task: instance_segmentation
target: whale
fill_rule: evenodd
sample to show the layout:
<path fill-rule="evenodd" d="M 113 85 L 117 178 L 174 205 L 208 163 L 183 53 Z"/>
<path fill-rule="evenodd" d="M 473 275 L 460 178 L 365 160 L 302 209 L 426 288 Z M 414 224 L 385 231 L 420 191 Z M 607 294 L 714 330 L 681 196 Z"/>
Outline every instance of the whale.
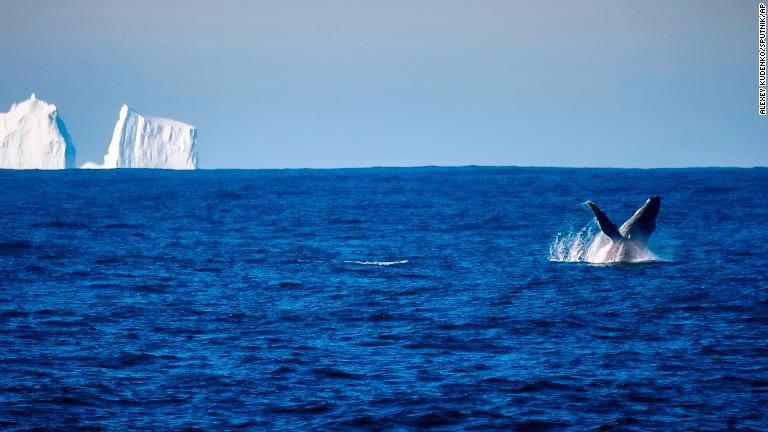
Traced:
<path fill-rule="evenodd" d="M 605 236 L 598 236 L 590 246 L 586 256 L 591 257 L 590 261 L 609 262 L 623 262 L 644 261 L 654 257 L 647 249 L 647 245 L 656 227 L 656 221 L 661 205 L 661 199 L 658 195 L 647 199 L 643 206 L 636 211 L 631 217 L 618 228 L 598 206 L 594 201 L 586 201 L 587 205 L 593 212 L 601 231 Z"/>

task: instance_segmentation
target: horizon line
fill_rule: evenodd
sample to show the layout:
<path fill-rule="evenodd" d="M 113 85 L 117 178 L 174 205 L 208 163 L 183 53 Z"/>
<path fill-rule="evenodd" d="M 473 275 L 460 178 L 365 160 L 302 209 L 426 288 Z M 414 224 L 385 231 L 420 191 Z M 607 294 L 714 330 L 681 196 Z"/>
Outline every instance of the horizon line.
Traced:
<path fill-rule="evenodd" d="M 241 171 L 250 170 L 352 170 L 377 169 L 425 169 L 478 168 L 482 169 L 505 168 L 534 169 L 575 169 L 580 170 L 597 169 L 620 170 L 670 170 L 703 169 L 768 169 L 766 165 L 741 166 L 735 165 L 707 165 L 642 167 L 624 166 L 573 166 L 541 165 L 494 165 L 469 164 L 465 165 L 380 165 L 358 166 L 322 167 L 198 167 L 191 169 L 147 168 L 130 168 L 126 167 L 101 169 L 88 169 L 81 166 L 73 168 L 66 168 L 62 170 L 106 171 L 115 170 L 153 170 L 176 171 L 216 171 L 237 170 Z M 0 171 L 59 171 L 57 170 L 33 169 L 14 169 L 0 168 Z"/>
<path fill-rule="evenodd" d="M 768 165 L 738 166 L 740 165 L 706 165 L 672 166 L 638 167 L 630 166 L 569 166 L 565 165 L 561 166 L 555 165 L 496 165 L 469 164 L 465 165 L 380 165 L 358 166 L 320 167 L 256 167 L 252 168 L 240 167 L 221 167 L 217 168 L 199 167 L 194 170 L 305 170 L 343 170 L 366 169 L 409 169 L 432 168 L 527 168 L 550 169 L 615 169 L 638 170 L 686 169 L 767 169 Z M 144 169 L 142 168 L 116 168 L 119 169 Z"/>

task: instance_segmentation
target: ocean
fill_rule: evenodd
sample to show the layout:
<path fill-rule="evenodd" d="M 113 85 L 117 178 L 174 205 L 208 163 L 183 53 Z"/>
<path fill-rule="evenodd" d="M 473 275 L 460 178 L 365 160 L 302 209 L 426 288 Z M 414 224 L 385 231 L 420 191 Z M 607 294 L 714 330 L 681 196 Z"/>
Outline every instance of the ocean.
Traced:
<path fill-rule="evenodd" d="M 1 171 L 0 182 L 0 428 L 4 430 L 519 430 L 523 431 L 596 430 L 768 430 L 768 169 L 682 169 L 432 168 L 428 167 L 327 170 L 209 170 L 185 172 L 142 170 Z M 661 195 L 661 209 L 649 248 L 655 258 L 638 263 L 595 264 L 569 259 L 569 249 L 599 234 L 586 200 L 594 200 L 619 225 L 652 195 Z"/>

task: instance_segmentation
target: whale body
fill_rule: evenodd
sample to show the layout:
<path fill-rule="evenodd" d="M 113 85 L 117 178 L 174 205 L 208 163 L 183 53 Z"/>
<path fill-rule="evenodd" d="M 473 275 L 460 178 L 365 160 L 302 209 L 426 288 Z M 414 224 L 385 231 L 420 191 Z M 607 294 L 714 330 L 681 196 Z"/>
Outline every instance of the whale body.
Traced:
<path fill-rule="evenodd" d="M 588 261 L 595 262 L 627 262 L 651 260 L 655 257 L 646 248 L 648 242 L 656 227 L 656 220 L 660 207 L 661 200 L 658 195 L 647 199 L 644 205 L 636 211 L 634 215 L 618 228 L 598 206 L 592 200 L 586 203 L 594 213 L 601 231 L 606 236 L 599 236 L 594 239 L 587 252 Z"/>

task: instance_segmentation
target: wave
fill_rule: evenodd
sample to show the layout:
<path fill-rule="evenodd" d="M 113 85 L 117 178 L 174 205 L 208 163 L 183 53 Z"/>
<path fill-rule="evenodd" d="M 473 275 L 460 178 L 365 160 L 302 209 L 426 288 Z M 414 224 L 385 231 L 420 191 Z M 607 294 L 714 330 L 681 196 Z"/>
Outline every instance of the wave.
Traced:
<path fill-rule="evenodd" d="M 409 262 L 408 260 L 401 260 L 399 261 L 343 261 L 346 263 L 361 265 L 365 265 L 386 266 L 391 266 L 396 265 L 405 264 Z"/>
<path fill-rule="evenodd" d="M 559 233 L 555 238 L 549 248 L 549 260 L 553 262 L 583 262 L 595 264 L 636 263 L 658 262 L 662 260 L 647 248 L 636 245 L 630 242 L 615 242 L 599 231 L 590 223 L 579 230 L 565 233 Z"/>
<path fill-rule="evenodd" d="M 31 249 L 33 248 L 33 244 L 28 241 L 13 241 L 9 242 L 0 242 L 0 251 L 13 251 Z"/>

